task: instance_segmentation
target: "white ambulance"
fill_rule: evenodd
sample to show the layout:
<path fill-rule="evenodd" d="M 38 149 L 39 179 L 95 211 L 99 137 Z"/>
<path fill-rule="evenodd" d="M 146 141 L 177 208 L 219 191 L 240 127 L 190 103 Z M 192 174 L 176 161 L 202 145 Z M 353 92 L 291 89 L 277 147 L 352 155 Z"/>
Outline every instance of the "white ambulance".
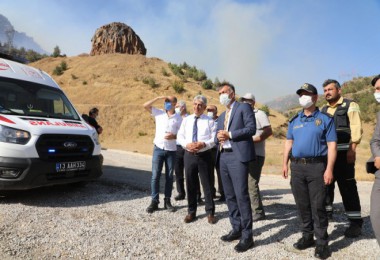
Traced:
<path fill-rule="evenodd" d="M 57 83 L 46 73 L 38 69 L 0 57 L 0 191 L 28 189 L 45 186 L 73 183 L 83 183 L 97 178 L 102 175 L 102 160 L 101 149 L 95 129 L 86 123 L 75 109 Z"/>

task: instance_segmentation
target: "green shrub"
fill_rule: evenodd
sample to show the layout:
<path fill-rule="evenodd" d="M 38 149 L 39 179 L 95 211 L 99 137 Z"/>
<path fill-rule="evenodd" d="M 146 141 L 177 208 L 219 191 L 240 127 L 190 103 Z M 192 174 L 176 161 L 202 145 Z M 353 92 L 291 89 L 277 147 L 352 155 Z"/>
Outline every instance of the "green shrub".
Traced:
<path fill-rule="evenodd" d="M 202 70 L 198 70 L 193 73 L 193 77 L 192 78 L 197 81 L 202 81 L 207 79 L 207 77 L 206 73 Z"/>
<path fill-rule="evenodd" d="M 263 110 L 268 117 L 270 115 L 270 111 L 268 106 L 267 105 L 263 105 L 261 108 L 262 112 Z"/>
<path fill-rule="evenodd" d="M 145 136 L 148 134 L 145 132 L 139 131 L 138 134 L 140 136 Z"/>
<path fill-rule="evenodd" d="M 154 78 L 148 77 L 144 78 L 142 81 L 143 83 L 148 85 L 152 87 L 150 88 L 155 88 L 159 86 L 160 85 L 156 83 Z"/>
<path fill-rule="evenodd" d="M 181 93 L 185 91 L 184 87 L 184 83 L 180 81 L 174 81 L 171 85 L 173 89 L 174 89 L 176 93 Z"/>
<path fill-rule="evenodd" d="M 67 63 L 64 61 L 62 61 L 60 65 L 62 70 L 64 71 L 67 70 Z"/>
<path fill-rule="evenodd" d="M 71 75 L 71 76 L 73 80 L 78 79 L 78 77 L 76 75 L 72 74 Z"/>
<path fill-rule="evenodd" d="M 60 46 L 55 46 L 52 54 L 53 57 L 57 57 L 61 55 L 61 51 L 59 47 Z"/>
<path fill-rule="evenodd" d="M 175 75 L 179 77 L 180 77 L 185 74 L 183 73 L 182 69 L 179 66 L 175 64 L 169 63 L 169 65 L 168 63 L 169 67 L 173 73 Z"/>
<path fill-rule="evenodd" d="M 58 76 L 63 74 L 63 71 L 61 67 L 60 66 L 56 66 L 54 70 L 53 71 L 53 75 L 57 75 Z"/>
<path fill-rule="evenodd" d="M 55 69 L 53 71 L 53 75 L 62 75 L 65 70 L 67 70 L 67 63 L 64 61 L 62 61 L 60 65 L 55 67 Z"/>
<path fill-rule="evenodd" d="M 213 88 L 213 84 L 211 80 L 209 79 L 208 79 L 202 82 L 202 88 L 207 89 L 211 89 Z"/>
<path fill-rule="evenodd" d="M 164 67 L 162 67 L 161 71 L 163 76 L 167 77 L 171 75 L 168 73 Z"/>
<path fill-rule="evenodd" d="M 83 85 L 87 85 L 87 81 L 84 80 L 82 83 Z"/>

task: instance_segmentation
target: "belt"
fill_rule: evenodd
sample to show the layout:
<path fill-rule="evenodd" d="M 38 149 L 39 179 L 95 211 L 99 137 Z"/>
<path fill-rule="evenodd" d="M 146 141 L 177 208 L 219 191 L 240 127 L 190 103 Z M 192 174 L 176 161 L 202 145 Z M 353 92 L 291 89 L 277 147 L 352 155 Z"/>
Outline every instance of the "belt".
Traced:
<path fill-rule="evenodd" d="M 195 152 L 197 153 L 186 151 L 188 150 L 185 150 L 186 152 L 192 155 L 197 156 L 201 156 L 206 154 L 210 152 L 210 150 L 208 150 L 201 152 Z"/>
<path fill-rule="evenodd" d="M 233 152 L 233 149 L 231 148 L 222 148 L 221 150 L 222 154 L 224 152 Z"/>
<path fill-rule="evenodd" d="M 295 163 L 301 163 L 306 164 L 319 163 L 328 161 L 326 156 L 320 156 L 318 157 L 311 157 L 301 158 L 291 157 L 291 161 Z"/>

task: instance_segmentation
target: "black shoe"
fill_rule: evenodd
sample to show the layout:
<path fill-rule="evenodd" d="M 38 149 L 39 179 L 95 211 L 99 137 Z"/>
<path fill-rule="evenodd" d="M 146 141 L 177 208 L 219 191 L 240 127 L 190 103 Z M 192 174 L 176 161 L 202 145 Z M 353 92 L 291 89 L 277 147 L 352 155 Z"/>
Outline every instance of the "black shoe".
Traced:
<path fill-rule="evenodd" d="M 253 248 L 254 244 L 252 237 L 248 239 L 241 239 L 238 244 L 234 247 L 235 250 L 240 253 L 240 252 L 244 252 L 251 248 Z"/>
<path fill-rule="evenodd" d="M 317 258 L 322 259 L 326 259 L 331 256 L 331 253 L 329 249 L 328 245 L 317 245 L 315 251 L 315 255 L 313 255 Z"/>
<path fill-rule="evenodd" d="M 252 216 L 252 220 L 255 222 L 263 220 L 267 219 L 266 218 L 265 214 L 255 214 Z"/>
<path fill-rule="evenodd" d="M 344 233 L 345 237 L 350 238 L 355 238 L 361 235 L 361 227 L 359 225 L 351 223 L 349 227 L 346 229 Z"/>
<path fill-rule="evenodd" d="M 241 233 L 239 230 L 238 232 L 233 230 L 228 233 L 228 234 L 221 237 L 221 240 L 225 242 L 230 242 L 241 238 Z"/>
<path fill-rule="evenodd" d="M 151 203 L 146 210 L 148 213 L 152 213 L 157 210 L 158 210 L 158 202 L 157 202 L 153 200 L 152 199 Z"/>
<path fill-rule="evenodd" d="M 299 250 L 303 250 L 309 248 L 309 247 L 313 247 L 315 244 L 315 243 L 314 239 L 312 235 L 308 236 L 302 236 L 294 245 L 293 243 L 293 247 Z"/>
<path fill-rule="evenodd" d="M 179 194 L 174 198 L 176 201 L 183 200 L 185 199 L 185 194 Z"/>
<path fill-rule="evenodd" d="M 170 198 L 165 198 L 164 201 L 164 208 L 168 210 L 170 212 L 174 212 L 176 211 L 175 207 L 173 207 L 170 201 Z"/>

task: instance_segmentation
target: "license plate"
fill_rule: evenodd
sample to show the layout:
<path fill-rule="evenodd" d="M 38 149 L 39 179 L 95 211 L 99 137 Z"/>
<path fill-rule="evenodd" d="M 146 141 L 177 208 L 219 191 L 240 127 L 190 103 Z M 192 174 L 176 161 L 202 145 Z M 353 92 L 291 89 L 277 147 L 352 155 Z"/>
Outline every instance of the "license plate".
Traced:
<path fill-rule="evenodd" d="M 86 162 L 84 161 L 78 161 L 74 162 L 66 162 L 56 163 L 56 172 L 66 172 L 73 171 L 84 170 L 86 166 Z"/>

